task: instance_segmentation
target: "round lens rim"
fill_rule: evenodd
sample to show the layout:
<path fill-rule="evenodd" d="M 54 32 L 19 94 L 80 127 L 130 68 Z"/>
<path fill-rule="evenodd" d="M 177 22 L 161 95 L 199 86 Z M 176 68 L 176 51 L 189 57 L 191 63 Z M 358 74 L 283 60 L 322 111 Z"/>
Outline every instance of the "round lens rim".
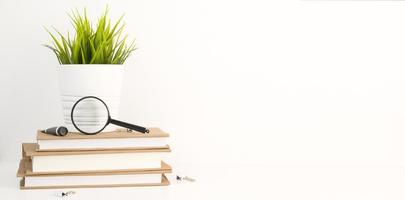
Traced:
<path fill-rule="evenodd" d="M 71 120 L 74 127 L 80 132 L 87 135 L 94 135 L 98 133 L 99 133 L 104 130 L 107 125 L 109 124 L 110 118 L 110 114 L 109 109 L 105 102 L 99 98 L 95 96 L 85 96 L 76 101 L 71 110 Z M 96 132 L 88 132 L 84 131 L 79 128 L 78 127 L 75 123 L 73 119 L 73 112 L 78 103 L 86 99 L 90 99 L 91 98 L 95 99 L 97 100 L 101 102 L 102 102 L 105 107 L 107 111 L 108 119 L 105 125 L 101 129 Z"/>

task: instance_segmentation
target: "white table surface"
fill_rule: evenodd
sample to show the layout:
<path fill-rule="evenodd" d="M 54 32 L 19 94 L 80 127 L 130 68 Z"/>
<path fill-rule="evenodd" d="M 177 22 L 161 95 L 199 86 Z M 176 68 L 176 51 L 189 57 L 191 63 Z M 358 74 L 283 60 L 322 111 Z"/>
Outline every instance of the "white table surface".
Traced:
<path fill-rule="evenodd" d="M 207 200 L 214 199 L 305 199 L 342 199 L 346 200 L 351 199 L 355 200 L 368 199 L 382 199 L 386 200 L 405 199 L 405 168 L 397 166 L 270 166 L 251 165 L 229 166 L 224 165 L 220 166 L 209 165 L 205 166 L 185 166 L 181 169 L 175 167 L 174 172 L 178 171 L 187 172 L 187 175 L 197 179 L 195 183 L 173 181 L 174 176 L 170 176 L 172 185 L 163 187 L 119 188 L 112 188 L 52 190 L 19 190 L 18 185 L 19 179 L 15 176 L 18 162 L 1 162 L 0 181 L 0 200 L 25 199 L 35 200 L 62 199 L 88 200 L 95 199 L 99 200 L 108 199 L 138 199 L 142 200 L 155 199 L 160 200 L 171 199 L 175 200 L 196 199 L 203 199 Z M 59 191 L 67 191 L 73 190 L 77 193 L 69 197 L 56 197 L 55 193 Z"/>

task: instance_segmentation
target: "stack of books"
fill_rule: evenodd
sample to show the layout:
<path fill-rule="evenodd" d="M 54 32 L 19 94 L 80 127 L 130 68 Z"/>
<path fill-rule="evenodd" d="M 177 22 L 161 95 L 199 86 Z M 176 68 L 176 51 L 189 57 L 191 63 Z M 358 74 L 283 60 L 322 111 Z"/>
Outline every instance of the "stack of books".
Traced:
<path fill-rule="evenodd" d="M 125 130 L 118 130 L 114 132 L 102 133 L 94 135 L 86 135 L 78 133 L 69 133 L 63 137 L 46 134 L 39 131 L 37 133 L 37 143 L 22 143 L 22 157 L 18 171 L 17 176 L 22 178 L 20 183 L 21 189 L 75 188 L 100 187 L 121 187 L 144 186 L 162 186 L 170 184 L 165 174 L 173 172 L 170 166 L 164 161 L 171 150 L 168 144 L 168 140 L 169 134 L 157 128 L 149 128 L 150 133 L 128 132 Z"/>

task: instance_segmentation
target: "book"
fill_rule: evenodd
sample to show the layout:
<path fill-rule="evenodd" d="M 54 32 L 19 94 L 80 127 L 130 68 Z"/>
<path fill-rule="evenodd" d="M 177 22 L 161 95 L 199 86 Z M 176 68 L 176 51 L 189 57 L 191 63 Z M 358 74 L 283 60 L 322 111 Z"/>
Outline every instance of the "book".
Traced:
<path fill-rule="evenodd" d="M 22 157 L 17 174 L 21 179 L 20 184 L 20 189 L 38 189 L 71 188 L 114 187 L 159 186 L 169 185 L 170 183 L 165 175 L 172 172 L 172 167 L 163 161 L 171 150 L 168 144 L 169 134 L 157 128 L 149 128 L 150 132 L 146 134 L 135 132 L 128 132 L 123 129 L 118 129 L 114 132 L 102 133 L 95 135 L 85 135 L 78 133 L 69 133 L 64 137 L 55 136 L 37 132 L 37 143 L 22 143 Z"/>
<path fill-rule="evenodd" d="M 28 157 L 31 159 L 33 172 L 61 172 L 66 171 L 70 172 L 79 171 L 117 170 L 134 169 L 141 169 L 160 168 L 162 161 L 171 150 L 168 146 L 164 148 L 154 149 L 113 149 L 99 150 L 77 151 L 35 151 L 38 149 L 38 145 L 34 143 L 23 143 L 22 147 L 23 151 L 23 157 Z"/>
<path fill-rule="evenodd" d="M 27 158 L 23 158 L 22 160 L 21 158 L 19 170 L 25 170 L 23 171 L 18 171 L 17 176 L 21 178 L 22 174 L 30 176 L 44 175 L 48 175 L 69 174 L 87 173 L 96 174 L 107 174 L 124 173 L 122 172 L 129 173 L 153 173 L 157 172 L 166 173 L 172 173 L 172 167 L 162 160 L 161 165 L 159 168 L 139 168 L 131 169 L 109 170 L 104 170 L 74 171 L 69 171 L 47 172 L 33 172 L 32 169 L 32 164 L 31 159 Z"/>
<path fill-rule="evenodd" d="M 84 171 L 70 174 L 61 173 L 47 174 L 30 174 L 26 173 L 29 169 L 29 159 L 24 158 L 20 161 L 20 165 L 17 173 L 17 177 L 22 177 L 20 184 L 20 189 L 37 189 L 60 188 L 106 187 L 122 187 L 145 186 L 153 186 L 168 185 L 170 184 L 164 173 L 171 173 L 171 167 L 158 169 L 154 171 L 143 171 L 139 170 L 129 171 L 101 172 L 88 172 Z"/>
<path fill-rule="evenodd" d="M 157 128 L 150 128 L 149 133 L 145 134 L 136 131 L 128 132 L 123 129 L 118 129 L 113 132 L 101 133 L 94 135 L 88 135 L 77 133 L 69 133 L 65 136 L 62 137 L 43 133 L 40 131 L 37 132 L 37 141 L 38 147 L 37 151 L 70 151 L 93 150 L 116 149 L 138 149 L 167 148 L 169 134 Z"/>

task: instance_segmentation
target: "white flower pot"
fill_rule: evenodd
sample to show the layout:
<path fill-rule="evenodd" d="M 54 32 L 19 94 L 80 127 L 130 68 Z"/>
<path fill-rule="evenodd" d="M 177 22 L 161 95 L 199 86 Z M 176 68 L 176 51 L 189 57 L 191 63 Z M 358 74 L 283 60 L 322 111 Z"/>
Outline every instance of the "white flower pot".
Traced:
<path fill-rule="evenodd" d="M 122 84 L 124 65 L 109 65 L 82 64 L 78 65 L 62 65 L 58 67 L 58 75 L 60 94 L 63 112 L 63 118 L 65 125 L 70 132 L 79 132 L 73 125 L 70 116 L 72 107 L 76 101 L 85 96 L 95 96 L 101 99 L 106 103 L 113 118 L 118 118 L 121 95 Z M 107 132 L 115 130 L 117 126 L 109 125 L 102 132 Z M 96 118 L 91 120 L 98 120 Z"/>

